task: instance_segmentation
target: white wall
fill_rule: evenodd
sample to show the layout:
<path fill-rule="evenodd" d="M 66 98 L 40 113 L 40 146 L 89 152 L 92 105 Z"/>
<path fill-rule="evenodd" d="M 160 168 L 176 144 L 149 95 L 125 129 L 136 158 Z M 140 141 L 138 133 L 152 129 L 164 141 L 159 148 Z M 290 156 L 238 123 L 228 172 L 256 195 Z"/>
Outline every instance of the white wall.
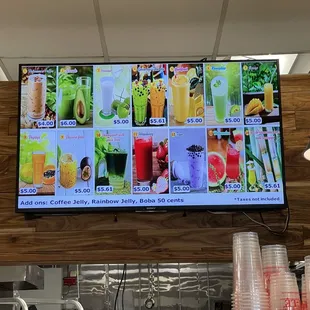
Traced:
<path fill-rule="evenodd" d="M 39 290 L 19 291 L 21 298 L 31 298 L 54 299 L 62 299 L 63 277 L 63 268 L 48 268 L 44 270 L 44 290 Z M 36 305 L 38 310 L 61 310 L 61 305 Z"/>
<path fill-rule="evenodd" d="M 292 68 L 290 73 L 293 74 L 305 74 L 309 73 L 310 69 L 310 54 L 308 53 L 304 53 L 306 54 L 299 54 Z"/>

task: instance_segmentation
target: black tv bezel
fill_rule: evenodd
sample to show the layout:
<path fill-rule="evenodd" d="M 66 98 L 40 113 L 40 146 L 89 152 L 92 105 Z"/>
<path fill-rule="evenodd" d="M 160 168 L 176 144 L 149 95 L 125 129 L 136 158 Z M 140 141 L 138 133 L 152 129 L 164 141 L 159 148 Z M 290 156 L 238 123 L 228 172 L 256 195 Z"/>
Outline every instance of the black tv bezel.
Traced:
<path fill-rule="evenodd" d="M 280 210 L 288 208 L 288 202 L 286 192 L 286 186 L 285 167 L 284 160 L 282 160 L 282 171 L 284 204 L 263 204 L 209 205 L 196 205 L 192 206 L 188 205 L 170 206 L 160 206 L 156 207 L 152 206 L 126 207 L 103 207 L 71 208 L 28 208 L 22 209 L 18 208 L 19 188 L 19 176 L 20 144 L 21 120 L 21 77 L 22 79 L 21 70 L 23 66 L 36 67 L 65 66 L 83 66 L 106 65 L 124 65 L 147 64 L 184 64 L 227 63 L 235 62 L 236 63 L 251 62 L 255 63 L 260 62 L 277 62 L 277 68 L 279 101 L 280 126 L 281 140 L 281 148 L 282 158 L 285 159 L 284 152 L 283 121 L 282 116 L 282 107 L 281 88 L 279 64 L 279 59 L 246 59 L 242 60 L 233 60 L 187 61 L 171 61 L 167 62 L 163 61 L 123 62 L 112 62 L 106 63 L 102 62 L 94 63 L 40 63 L 19 64 L 18 95 L 18 124 L 17 147 L 16 178 L 16 187 L 15 212 L 30 215 L 63 215 L 95 213 L 137 212 L 154 212 L 201 211 L 226 212 L 265 211 Z"/>

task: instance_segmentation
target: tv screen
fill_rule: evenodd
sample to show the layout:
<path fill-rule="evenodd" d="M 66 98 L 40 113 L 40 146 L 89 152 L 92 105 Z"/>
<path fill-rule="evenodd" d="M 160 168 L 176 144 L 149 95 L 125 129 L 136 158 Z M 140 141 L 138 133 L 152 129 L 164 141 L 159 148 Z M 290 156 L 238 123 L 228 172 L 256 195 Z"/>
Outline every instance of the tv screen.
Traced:
<path fill-rule="evenodd" d="M 281 105 L 278 61 L 256 61 L 148 63 L 20 65 L 20 76 L 17 197 L 17 212 L 47 213 L 109 211 L 116 210 L 245 210 L 286 208 Z"/>

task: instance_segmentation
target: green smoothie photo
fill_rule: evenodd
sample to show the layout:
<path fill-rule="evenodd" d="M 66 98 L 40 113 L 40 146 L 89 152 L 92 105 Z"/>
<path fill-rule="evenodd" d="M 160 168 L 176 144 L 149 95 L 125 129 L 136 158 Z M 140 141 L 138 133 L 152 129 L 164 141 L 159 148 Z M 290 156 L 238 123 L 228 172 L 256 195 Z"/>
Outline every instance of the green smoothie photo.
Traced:
<path fill-rule="evenodd" d="M 74 85 L 70 85 L 59 88 L 59 96 L 58 115 L 58 119 L 61 120 L 69 120 L 73 119 L 73 109 L 74 103 L 76 96 L 76 86 Z"/>
<path fill-rule="evenodd" d="M 218 126 L 216 125 L 226 126 L 235 124 L 237 125 L 241 125 L 243 121 L 241 116 L 242 114 L 242 102 L 243 104 L 242 96 L 241 73 L 240 63 L 236 62 L 225 62 L 221 63 L 205 63 L 205 86 L 206 108 L 206 121 L 207 125 Z"/>
<path fill-rule="evenodd" d="M 81 76 L 76 78 L 76 83 L 79 89 L 81 89 L 84 97 L 86 112 L 85 110 L 86 116 L 86 120 L 87 122 L 90 118 L 90 111 L 91 93 L 91 78 L 87 76 Z"/>
<path fill-rule="evenodd" d="M 66 66 L 58 67 L 57 86 L 58 84 L 57 99 L 57 107 L 58 127 L 85 127 L 92 128 L 92 90 L 93 66 L 79 66 L 81 65 L 71 66 Z"/>
<path fill-rule="evenodd" d="M 133 82 L 132 87 L 133 102 L 134 110 L 134 119 L 135 123 L 137 126 L 141 126 L 145 125 L 147 118 L 147 109 L 149 90 L 149 84 L 148 82 L 144 80 L 145 81 L 137 81 Z"/>
<path fill-rule="evenodd" d="M 228 84 L 226 78 L 222 76 L 216 76 L 211 82 L 211 86 L 212 98 L 215 114 L 215 119 L 217 123 L 223 123 L 227 113 L 228 95 Z"/>

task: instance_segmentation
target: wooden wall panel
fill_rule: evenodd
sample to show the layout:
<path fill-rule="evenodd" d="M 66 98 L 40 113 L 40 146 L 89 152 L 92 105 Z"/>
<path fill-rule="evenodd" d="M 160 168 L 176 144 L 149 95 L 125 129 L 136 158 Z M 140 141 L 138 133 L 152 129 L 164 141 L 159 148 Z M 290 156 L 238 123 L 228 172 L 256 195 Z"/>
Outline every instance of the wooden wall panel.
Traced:
<path fill-rule="evenodd" d="M 310 214 L 309 209 L 310 163 L 303 159 L 302 154 L 310 133 L 310 76 L 307 75 L 281 76 L 286 169 L 287 181 L 287 194 L 291 209 L 291 226 L 284 236 L 271 235 L 266 229 L 253 223 L 241 213 L 217 214 L 191 212 L 184 216 L 182 212 L 152 214 L 118 213 L 116 223 L 113 214 L 97 214 L 66 216 L 49 216 L 27 222 L 22 215 L 15 214 L 15 205 L 16 142 L 18 113 L 18 84 L 14 82 L 0 82 L 0 240 L 0 265 L 24 263 L 79 263 L 160 262 L 184 262 L 231 261 L 232 233 L 243 231 L 258 231 L 262 244 L 283 243 L 288 245 L 290 259 L 300 259 L 310 253 Z M 273 211 L 263 213 L 265 221 L 275 229 L 282 230 L 287 211 Z M 257 213 L 250 213 L 257 221 L 261 220 Z"/>

